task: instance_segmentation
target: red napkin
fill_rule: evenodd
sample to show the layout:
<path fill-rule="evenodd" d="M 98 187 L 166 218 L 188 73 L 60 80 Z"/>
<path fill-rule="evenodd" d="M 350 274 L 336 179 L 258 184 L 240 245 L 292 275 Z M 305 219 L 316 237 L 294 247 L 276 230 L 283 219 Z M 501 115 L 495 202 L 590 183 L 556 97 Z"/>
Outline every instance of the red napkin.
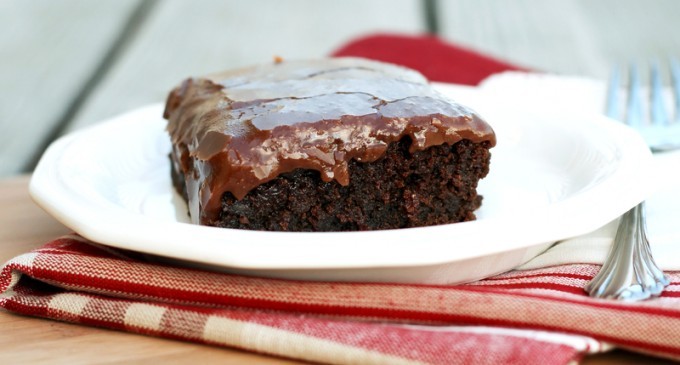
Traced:
<path fill-rule="evenodd" d="M 512 70 L 521 71 L 527 70 L 525 68 L 505 62 L 460 46 L 445 42 L 434 36 L 414 36 L 383 34 L 377 34 L 364 37 L 348 43 L 331 54 L 335 56 L 350 56 L 363 57 L 397 64 L 418 70 L 431 81 L 435 81 L 471 85 L 476 85 L 491 74 Z"/>
<path fill-rule="evenodd" d="M 316 362 L 340 364 L 351 363 L 512 364 L 566 364 L 580 358 L 584 353 L 602 351 L 604 341 L 633 350 L 680 360 L 680 273 L 669 273 L 672 282 L 661 298 L 635 303 L 591 299 L 581 289 L 599 269 L 594 265 L 568 265 L 537 270 L 512 272 L 467 285 L 450 286 L 358 283 L 306 282 L 248 277 L 166 266 L 128 257 L 128 253 L 92 243 L 74 234 L 57 239 L 34 251 L 11 259 L 0 272 L 0 307 L 17 313 L 156 336 L 239 348 L 269 354 Z M 589 337 L 565 336 L 553 333 L 581 334 Z M 536 329 L 542 331 L 523 331 L 518 329 Z"/>
<path fill-rule="evenodd" d="M 17 313 L 156 336 L 239 348 L 269 354 L 321 363 L 544 364 L 567 364 L 589 353 L 603 351 L 609 343 L 632 350 L 680 360 L 680 273 L 668 273 L 672 281 L 662 297 L 639 303 L 630 303 L 593 299 L 584 294 L 583 287 L 596 273 L 598 266 L 574 264 L 528 271 L 515 271 L 467 285 L 447 286 L 356 283 L 306 282 L 257 278 L 187 269 L 147 262 L 126 252 L 102 246 L 74 235 L 57 239 L 34 251 L 11 259 L 0 271 L 0 307 Z M 519 68 L 431 38 L 379 35 L 358 40 L 339 49 L 334 55 L 363 56 L 401 64 L 421 70 L 433 80 L 474 84 L 490 73 Z"/>

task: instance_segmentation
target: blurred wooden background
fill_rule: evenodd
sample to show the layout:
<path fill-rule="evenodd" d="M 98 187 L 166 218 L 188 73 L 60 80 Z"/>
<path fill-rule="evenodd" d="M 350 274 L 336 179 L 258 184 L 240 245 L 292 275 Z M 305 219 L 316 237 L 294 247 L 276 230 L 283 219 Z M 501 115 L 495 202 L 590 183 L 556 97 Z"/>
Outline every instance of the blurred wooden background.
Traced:
<path fill-rule="evenodd" d="M 605 78 L 612 63 L 680 56 L 680 28 L 677 23 L 680 12 L 680 1 L 670 0 L 571 0 L 557 1 L 535 0 L 250 0 L 98 0 L 0 0 L 0 177 L 31 171 L 46 146 L 56 137 L 142 105 L 163 100 L 170 89 L 185 77 L 271 60 L 275 54 L 288 58 L 322 57 L 355 37 L 374 32 L 391 32 L 408 34 L 435 33 L 446 39 L 538 70 Z"/>

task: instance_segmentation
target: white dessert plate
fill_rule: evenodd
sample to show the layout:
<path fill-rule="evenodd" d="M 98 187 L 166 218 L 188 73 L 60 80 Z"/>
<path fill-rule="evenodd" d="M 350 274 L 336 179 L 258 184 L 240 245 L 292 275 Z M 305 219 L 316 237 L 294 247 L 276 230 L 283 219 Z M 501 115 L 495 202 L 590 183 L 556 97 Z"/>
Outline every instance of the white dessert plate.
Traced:
<path fill-rule="evenodd" d="M 478 188 L 484 199 L 477 221 L 429 227 L 365 232 L 290 233 L 237 230 L 191 225 L 186 218 L 186 206 L 173 189 L 170 178 L 169 157 L 170 143 L 165 131 L 161 105 L 148 106 L 59 139 L 46 151 L 32 177 L 30 191 L 35 201 L 61 222 L 86 238 L 110 246 L 142 252 L 177 264 L 264 276 L 309 280 L 374 281 L 440 284 L 471 281 L 509 270 L 529 260 L 556 241 L 590 232 L 608 223 L 645 198 L 649 189 L 647 176 L 652 157 L 643 141 L 635 132 L 617 122 L 595 115 L 554 115 L 516 109 L 485 97 L 476 90 L 439 84 L 438 89 L 475 108 L 496 129 L 498 144 L 492 151 L 491 171 Z"/>

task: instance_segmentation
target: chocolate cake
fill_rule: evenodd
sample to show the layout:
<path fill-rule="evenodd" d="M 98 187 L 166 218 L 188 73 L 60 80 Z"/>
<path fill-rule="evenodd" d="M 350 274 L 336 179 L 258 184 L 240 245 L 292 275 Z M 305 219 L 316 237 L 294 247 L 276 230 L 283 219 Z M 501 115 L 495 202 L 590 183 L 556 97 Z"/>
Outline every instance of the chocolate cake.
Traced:
<path fill-rule="evenodd" d="M 172 143 L 172 177 L 176 189 L 187 201 L 192 222 L 203 225 L 261 230 L 308 231 L 334 231 L 388 229 L 433 225 L 473 220 L 482 200 L 476 191 L 478 181 L 488 173 L 491 147 L 495 144 L 494 131 L 475 112 L 446 98 L 432 88 L 420 73 L 398 66 L 356 58 L 332 58 L 317 60 L 276 62 L 205 77 L 187 79 L 169 94 L 164 114 Z"/>

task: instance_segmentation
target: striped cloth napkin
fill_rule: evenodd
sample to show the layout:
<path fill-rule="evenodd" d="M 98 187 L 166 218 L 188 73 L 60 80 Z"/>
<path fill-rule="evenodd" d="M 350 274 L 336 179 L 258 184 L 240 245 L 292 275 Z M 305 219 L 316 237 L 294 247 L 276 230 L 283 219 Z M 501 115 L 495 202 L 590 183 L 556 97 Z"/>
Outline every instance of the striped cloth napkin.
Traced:
<path fill-rule="evenodd" d="M 130 253 L 95 244 L 75 234 L 59 238 L 34 251 L 11 259 L 0 271 L 0 307 L 17 313 L 156 336 L 238 348 L 268 354 L 322 363 L 341 364 L 567 364 L 587 354 L 607 350 L 611 345 L 680 360 L 680 272 L 669 273 L 672 283 L 661 298 L 635 303 L 591 299 L 583 291 L 583 286 L 599 270 L 597 265 L 575 264 L 508 273 L 467 285 L 448 286 L 365 283 L 306 282 L 249 277 L 166 266 L 140 260 Z"/>
<path fill-rule="evenodd" d="M 12 259 L 0 269 L 0 307 L 16 313 L 155 336 L 236 348 L 312 362 L 339 364 L 564 364 L 577 361 L 587 354 L 605 351 L 615 346 L 639 352 L 680 360 L 680 271 L 668 273 L 672 283 L 660 298 L 634 303 L 593 299 L 584 294 L 583 287 L 600 268 L 597 264 L 568 263 L 517 270 L 470 284 L 453 286 L 403 284 L 308 282 L 250 277 L 175 267 L 146 260 L 145 256 L 100 245 L 77 235 L 69 235 L 54 240 L 35 250 Z M 358 40 L 340 49 L 337 54 L 371 57 L 419 68 L 410 57 L 424 47 L 430 57 L 446 57 L 450 62 L 432 66 L 426 73 L 433 80 L 474 84 L 492 72 L 521 69 L 442 42 L 431 37 L 410 37 L 379 35 Z M 456 59 L 465 60 L 453 73 L 441 77 Z M 403 46 L 400 53 L 392 51 L 399 45 Z M 469 80 L 466 70 L 477 76 Z M 475 65 L 487 66 L 482 73 Z"/>

